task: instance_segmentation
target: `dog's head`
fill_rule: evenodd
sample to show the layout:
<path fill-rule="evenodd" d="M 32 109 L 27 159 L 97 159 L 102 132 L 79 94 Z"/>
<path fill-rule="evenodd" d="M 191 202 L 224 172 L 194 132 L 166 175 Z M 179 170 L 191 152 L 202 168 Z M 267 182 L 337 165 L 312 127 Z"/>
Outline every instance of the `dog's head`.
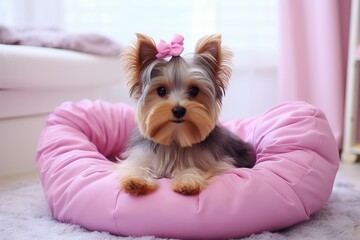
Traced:
<path fill-rule="evenodd" d="M 175 143 L 182 147 L 188 147 L 204 140 L 214 128 L 219 116 L 222 101 L 231 73 L 230 62 L 232 55 L 231 51 L 221 46 L 221 35 L 211 35 L 200 39 L 191 58 L 184 58 L 180 56 L 182 49 L 175 54 L 160 53 L 160 43 L 157 47 L 151 38 L 141 34 L 137 34 L 137 40 L 136 44 L 123 53 L 121 57 L 127 74 L 127 81 L 130 88 L 130 96 L 137 100 L 137 110 L 136 117 L 140 132 L 144 136 L 160 144 L 168 145 Z M 170 43 L 167 50 L 172 48 Z M 169 60 L 165 58 L 171 56 Z"/>

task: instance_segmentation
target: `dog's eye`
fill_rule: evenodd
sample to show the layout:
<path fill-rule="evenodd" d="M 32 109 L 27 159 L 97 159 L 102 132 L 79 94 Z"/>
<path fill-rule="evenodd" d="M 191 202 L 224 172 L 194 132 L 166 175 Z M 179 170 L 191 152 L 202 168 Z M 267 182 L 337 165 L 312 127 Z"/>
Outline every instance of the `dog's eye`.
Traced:
<path fill-rule="evenodd" d="M 157 92 L 158 96 L 163 97 L 167 94 L 167 89 L 164 87 L 162 86 L 157 88 Z"/>
<path fill-rule="evenodd" d="M 199 88 L 194 86 L 195 87 L 191 87 L 189 90 L 189 95 L 192 97 L 196 97 L 199 93 Z"/>

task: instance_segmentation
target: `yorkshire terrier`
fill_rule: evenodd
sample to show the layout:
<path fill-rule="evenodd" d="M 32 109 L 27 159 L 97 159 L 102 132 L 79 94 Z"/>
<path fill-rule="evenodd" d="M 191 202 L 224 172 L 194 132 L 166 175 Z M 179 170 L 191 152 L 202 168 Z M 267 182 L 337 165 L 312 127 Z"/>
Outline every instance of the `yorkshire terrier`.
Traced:
<path fill-rule="evenodd" d="M 133 195 L 143 195 L 155 191 L 157 187 L 156 178 L 171 178 L 173 191 L 186 195 L 198 194 L 207 184 L 212 177 L 229 169 L 239 167 L 252 168 L 255 163 L 255 156 L 250 146 L 226 129 L 217 123 L 223 98 L 231 73 L 230 63 L 232 55 L 230 50 L 221 46 L 221 35 L 211 35 L 200 39 L 191 58 L 184 58 L 180 56 L 183 49 L 183 39 L 182 35 L 176 35 L 172 42 L 168 44 L 162 40 L 157 46 L 151 38 L 141 34 L 137 34 L 137 43 L 121 55 L 130 88 L 130 96 L 137 101 L 136 120 L 138 125 L 129 141 L 128 149 L 123 156 L 123 161 L 118 165 L 120 182 L 120 187 L 126 192 Z"/>

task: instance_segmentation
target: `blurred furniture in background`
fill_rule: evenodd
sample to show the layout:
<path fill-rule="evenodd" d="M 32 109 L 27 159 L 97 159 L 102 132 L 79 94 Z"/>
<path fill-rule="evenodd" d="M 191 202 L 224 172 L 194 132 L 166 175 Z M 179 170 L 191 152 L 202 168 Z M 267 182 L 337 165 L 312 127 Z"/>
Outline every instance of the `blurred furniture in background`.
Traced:
<path fill-rule="evenodd" d="M 118 58 L 112 57 L 102 57 L 88 54 L 65 50 L 27 46 L 5 45 L 0 45 L 0 151 L 1 155 L 0 162 L 0 176 L 6 176 L 35 170 L 34 157 L 40 134 L 47 116 L 55 107 L 65 101 L 76 101 L 82 99 L 101 99 L 111 102 L 129 102 L 127 90 L 124 84 L 120 64 Z"/>
<path fill-rule="evenodd" d="M 344 139 L 342 153 L 341 157 L 343 161 L 352 163 L 355 162 L 360 154 L 360 135 L 359 103 L 360 99 L 359 96 L 360 58 L 360 0 L 352 0 L 351 11 L 350 33 L 349 42 L 348 60 L 346 86 L 346 99 L 345 108 L 344 131 Z"/>

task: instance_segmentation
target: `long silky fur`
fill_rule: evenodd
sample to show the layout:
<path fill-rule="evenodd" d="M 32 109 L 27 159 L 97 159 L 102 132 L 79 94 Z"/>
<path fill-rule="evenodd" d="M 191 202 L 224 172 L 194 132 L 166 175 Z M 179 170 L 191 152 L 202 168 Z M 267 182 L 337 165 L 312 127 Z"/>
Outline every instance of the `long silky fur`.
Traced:
<path fill-rule="evenodd" d="M 124 155 L 125 161 L 118 166 L 121 174 L 119 181 L 122 188 L 131 194 L 138 195 L 150 193 L 156 189 L 156 183 L 153 179 L 163 177 L 172 178 L 172 187 L 174 191 L 184 194 L 197 194 L 204 188 L 211 177 L 231 168 L 238 167 L 251 167 L 256 163 L 251 147 L 224 128 L 216 124 L 221 108 L 221 103 L 231 75 L 231 61 L 232 54 L 230 50 L 221 46 L 221 35 L 213 35 L 202 38 L 197 44 L 193 58 L 187 59 L 180 57 L 174 57 L 168 61 L 156 58 L 156 46 L 152 39 L 138 33 L 138 42 L 122 54 L 122 61 L 126 72 L 130 89 L 130 96 L 137 100 L 136 118 L 139 128 L 135 130 L 129 143 L 128 149 Z M 174 123 L 173 108 L 178 106 L 186 107 L 186 112 L 181 123 Z M 167 89 L 167 96 L 159 96 L 156 90 L 164 85 Z M 200 88 L 198 96 L 192 97 L 189 93 L 192 86 Z"/>
<path fill-rule="evenodd" d="M 148 167 L 152 170 L 152 174 L 158 178 L 162 177 L 173 178 L 175 173 L 178 171 L 190 168 L 197 168 L 211 176 L 213 175 L 234 167 L 242 167 L 251 168 L 254 164 L 254 154 L 250 146 L 220 125 L 216 125 L 214 129 L 205 140 L 188 148 L 181 148 L 176 144 L 172 144 L 168 146 L 159 144 L 144 137 L 136 129 L 129 144 L 130 149 L 138 146 L 142 146 L 142 151 L 147 152 L 148 150 L 154 159 L 148 163 Z"/>

